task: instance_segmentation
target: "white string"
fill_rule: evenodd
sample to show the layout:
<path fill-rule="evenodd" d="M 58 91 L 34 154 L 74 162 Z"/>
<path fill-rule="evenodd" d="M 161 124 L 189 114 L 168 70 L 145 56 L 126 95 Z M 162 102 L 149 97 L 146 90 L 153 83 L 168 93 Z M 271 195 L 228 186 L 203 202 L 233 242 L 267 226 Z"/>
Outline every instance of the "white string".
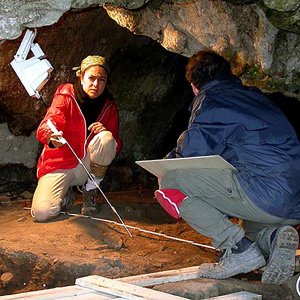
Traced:
<path fill-rule="evenodd" d="M 197 243 L 193 241 L 188 240 L 175 237 L 160 233 L 151 231 L 149 230 L 142 229 L 138 227 L 133 226 L 126 224 L 126 227 L 142 232 L 150 234 L 155 235 L 180 242 L 184 242 L 190 244 L 200 247 L 214 250 L 218 251 L 219 250 L 214 247 L 203 244 Z M 115 225 L 124 227 L 124 225 L 120 223 L 110 220 L 99 218 L 78 214 L 65 212 L 59 212 L 70 216 L 82 217 L 89 218 L 93 220 L 100 221 L 106 223 L 110 223 Z"/>
<path fill-rule="evenodd" d="M 78 217 L 87 218 L 97 221 L 101 221 L 101 222 L 113 224 L 118 226 L 125 227 L 136 230 L 142 232 L 162 237 L 180 242 L 184 242 L 196 246 L 213 250 L 218 251 L 220 250 L 216 248 L 215 247 L 203 244 L 197 243 L 193 241 L 188 240 L 175 237 L 160 233 L 151 231 L 149 230 L 142 229 L 138 227 L 133 226 L 126 224 L 126 225 L 110 220 L 99 218 L 94 217 L 85 215 L 72 213 L 60 211 L 60 213 L 65 215 Z M 28 210 L 31 208 L 24 207 L 23 209 Z"/>

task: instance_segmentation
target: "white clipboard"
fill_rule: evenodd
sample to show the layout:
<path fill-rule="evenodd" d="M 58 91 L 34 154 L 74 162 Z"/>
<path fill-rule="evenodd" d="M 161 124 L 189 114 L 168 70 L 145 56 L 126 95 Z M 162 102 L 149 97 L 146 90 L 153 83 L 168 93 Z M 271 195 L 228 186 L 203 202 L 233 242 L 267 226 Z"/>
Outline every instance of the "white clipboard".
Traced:
<path fill-rule="evenodd" d="M 190 169 L 205 168 L 226 169 L 230 169 L 237 172 L 236 168 L 229 163 L 219 155 L 213 155 L 211 156 L 202 156 L 194 157 L 178 158 L 164 159 L 150 160 L 136 161 L 136 163 L 143 168 L 159 178 L 163 177 L 168 171 L 178 169 Z"/>

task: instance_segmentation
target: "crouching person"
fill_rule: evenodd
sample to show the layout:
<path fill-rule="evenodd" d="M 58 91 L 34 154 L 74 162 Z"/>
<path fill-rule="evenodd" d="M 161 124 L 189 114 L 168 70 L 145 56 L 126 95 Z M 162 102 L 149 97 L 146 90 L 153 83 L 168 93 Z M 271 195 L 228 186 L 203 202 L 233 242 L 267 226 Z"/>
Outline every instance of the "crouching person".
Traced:
<path fill-rule="evenodd" d="M 213 246 L 221 250 L 221 257 L 218 263 L 204 263 L 199 268 L 199 275 L 206 278 L 223 279 L 242 273 L 246 273 L 266 266 L 262 276 L 262 283 L 281 284 L 293 276 L 295 265 L 295 254 L 298 244 L 298 234 L 293 225 L 300 224 L 300 143 L 293 128 L 283 113 L 256 88 L 244 86 L 240 80 L 232 74 L 229 62 L 214 52 L 201 51 L 190 58 L 186 71 L 186 78 L 191 84 L 195 97 L 191 105 L 191 115 L 188 127 L 180 136 L 174 149 L 165 158 L 174 158 L 213 155 L 220 155 L 235 167 L 236 171 L 225 169 L 192 169 L 171 171 L 160 179 L 160 189 L 155 192 L 155 196 L 162 206 L 175 218 L 182 218 L 198 232 L 212 239 Z M 243 219 L 242 226 L 231 223 L 229 216 Z"/>
<path fill-rule="evenodd" d="M 114 99 L 107 89 L 107 84 L 110 70 L 104 57 L 98 56 L 88 56 L 81 63 L 80 67 L 75 68 L 77 79 L 74 84 L 69 83 L 60 85 L 55 94 L 51 105 L 37 130 L 37 138 L 45 146 L 38 161 L 37 171 L 38 183 L 32 200 L 31 214 L 36 221 L 42 222 L 56 217 L 62 209 L 67 210 L 71 207 L 75 197 L 72 186 L 82 186 L 83 198 L 82 214 L 91 215 L 98 211 L 97 196 L 98 190 L 95 185 L 68 146 L 60 142 L 60 137 L 64 137 L 79 158 L 94 177 L 95 182 L 100 184 L 104 177 L 109 166 L 121 148 L 121 141 L 118 134 L 119 119 L 118 112 Z M 48 119 L 52 122 L 59 132 L 54 134 L 47 124 Z"/>

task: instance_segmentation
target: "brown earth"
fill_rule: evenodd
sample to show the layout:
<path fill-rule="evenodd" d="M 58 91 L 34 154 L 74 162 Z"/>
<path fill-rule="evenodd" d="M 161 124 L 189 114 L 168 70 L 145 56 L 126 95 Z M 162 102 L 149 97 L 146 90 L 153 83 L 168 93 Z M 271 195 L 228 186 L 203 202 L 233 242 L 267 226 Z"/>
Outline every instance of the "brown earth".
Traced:
<path fill-rule="evenodd" d="M 215 250 L 203 249 L 197 246 L 146 233 L 133 229 L 129 229 L 133 236 L 131 238 L 122 226 L 82 217 L 79 213 L 82 201 L 79 193 L 71 213 L 79 214 L 76 216 L 60 215 L 51 222 L 41 223 L 33 222 L 30 213 L 30 199 L 26 201 L 19 198 L 14 201 L 3 201 L 0 210 L 1 227 L 0 232 L 0 274 L 0 295 L 12 293 L 74 284 L 76 278 L 93 274 L 114 278 L 198 265 L 205 261 L 215 261 Z M 200 243 L 209 244 L 209 241 L 190 228 L 184 221 L 177 222 L 170 218 L 156 202 L 151 191 L 130 191 L 119 193 L 107 193 L 107 197 L 123 219 L 125 224 L 147 230 Z M 101 211 L 94 217 L 120 222 L 103 198 L 101 206 Z"/>
<path fill-rule="evenodd" d="M 146 233 L 130 228 L 131 238 L 124 228 L 115 224 L 104 222 L 98 219 L 112 220 L 119 223 L 118 219 L 104 199 L 101 199 L 101 210 L 94 219 L 82 217 L 80 213 L 82 198 L 78 191 L 74 206 L 71 211 L 74 215 L 61 214 L 51 222 L 43 223 L 33 222 L 30 213 L 30 196 L 26 195 L 28 199 L 18 198 L 12 201 L 7 196 L 0 196 L 0 219 L 1 223 L 0 236 L 0 296 L 10 294 L 43 289 L 74 284 L 76 278 L 94 274 L 111 278 L 115 278 L 174 269 L 199 265 L 204 262 L 214 262 L 217 257 L 217 252 L 213 250 L 204 248 L 185 242 L 179 242 L 168 238 Z M 153 191 L 131 190 L 133 191 L 108 193 L 106 195 L 127 225 L 202 244 L 210 245 L 210 240 L 200 235 L 182 220 L 178 221 L 172 220 L 157 203 L 153 197 Z M 260 286 L 260 274 L 252 273 L 236 277 L 244 282 L 255 283 Z M 272 296 L 263 299 L 284 299 L 278 294 L 280 298 L 273 298 L 274 290 L 265 290 Z"/>

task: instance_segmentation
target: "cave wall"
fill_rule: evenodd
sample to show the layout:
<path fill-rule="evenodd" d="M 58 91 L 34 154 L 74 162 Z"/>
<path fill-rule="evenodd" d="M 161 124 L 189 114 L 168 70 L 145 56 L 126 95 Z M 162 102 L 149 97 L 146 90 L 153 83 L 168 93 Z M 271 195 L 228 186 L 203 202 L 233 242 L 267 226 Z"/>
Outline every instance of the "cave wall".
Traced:
<path fill-rule="evenodd" d="M 174 4 L 163 2 L 157 9 L 149 6 L 141 10 L 129 10 L 123 7 L 115 7 L 111 5 L 104 6 L 110 17 L 120 25 L 128 28 L 136 34 L 141 34 L 149 36 L 160 43 L 168 50 L 188 57 L 201 49 L 211 49 L 227 58 L 233 66 L 235 74 L 239 75 L 246 84 L 257 86 L 267 92 L 279 91 L 288 96 L 300 98 L 299 81 L 300 62 L 299 58 L 300 50 L 300 36 L 296 33 L 282 30 L 274 26 L 267 17 L 265 11 L 271 11 L 266 6 L 257 4 L 239 5 L 219 0 L 203 0 L 192 2 L 188 4 Z"/>
<path fill-rule="evenodd" d="M 128 186 L 134 179 L 134 174 L 140 170 L 133 165 L 135 160 L 161 157 L 174 146 L 178 134 L 184 127 L 188 119 L 187 108 L 192 96 L 189 86 L 184 78 L 184 69 L 188 57 L 200 49 L 212 49 L 230 60 L 236 74 L 240 76 L 245 83 L 257 86 L 269 93 L 276 93 L 276 99 L 291 103 L 291 98 L 300 104 L 300 53 L 299 22 L 300 4 L 298 0 L 230 0 L 226 1 L 216 0 L 147 0 L 126 1 L 74 0 L 23 0 L 17 1 L 1 0 L 0 16 L 0 140 L 5 146 L 0 149 L 0 170 L 6 176 L 0 176 L 0 192 L 10 190 L 14 185 L 31 182 L 35 183 L 35 173 L 34 166 L 42 146 L 34 139 L 35 131 L 46 110 L 45 104 L 29 97 L 10 65 L 23 37 L 26 28 L 38 28 L 38 33 L 35 42 L 39 43 L 54 68 L 50 80 L 41 92 L 46 105 L 50 105 L 54 91 L 60 83 L 74 80 L 73 66 L 79 65 L 82 58 L 90 54 L 105 55 L 109 60 L 113 71 L 111 78 L 110 89 L 116 97 L 120 113 L 120 133 L 124 143 L 123 150 L 114 162 L 110 173 L 112 178 L 122 175 L 124 184 Z"/>
<path fill-rule="evenodd" d="M 300 4 L 298 0 L 183 0 L 139 0 L 131 1 L 113 0 L 109 1 L 97 0 L 56 0 L 52 1 L 24 0 L 17 1 L 2 0 L 0 15 L 0 40 L 16 39 L 26 27 L 32 28 L 51 25 L 57 23 L 61 16 L 69 11 L 75 11 L 90 7 L 104 7 L 109 15 L 113 19 L 120 25 L 126 27 L 134 33 L 149 36 L 163 45 L 166 49 L 182 55 L 189 56 L 197 50 L 205 48 L 212 49 L 223 55 L 231 61 L 237 74 L 242 77 L 245 83 L 256 85 L 268 92 L 280 92 L 288 96 L 300 98 L 299 93 L 299 75 L 300 65 L 299 61 L 300 45 L 299 37 L 300 27 Z"/>
<path fill-rule="evenodd" d="M 93 54 L 105 55 L 108 59 L 112 70 L 110 79 L 109 88 L 116 98 L 120 116 L 120 134 L 123 141 L 123 148 L 110 171 L 112 180 L 121 175 L 124 185 L 132 184 L 133 177 L 132 168 L 135 160 L 158 157 L 162 152 L 162 142 L 167 134 L 178 111 L 191 100 L 191 92 L 189 84 L 185 81 L 184 70 L 187 60 L 186 58 L 168 51 L 149 37 L 133 35 L 130 31 L 117 25 L 102 8 L 93 8 L 66 14 L 55 25 L 39 28 L 36 39 L 54 68 L 50 80 L 41 92 L 44 102 L 48 107 L 51 103 L 53 95 L 59 84 L 66 82 L 74 82 L 75 74 L 71 67 L 79 65 L 82 59 L 88 55 Z M 1 122 L 6 130 L 0 130 L 0 140 L 4 146 L 0 151 L 0 169 L 3 175 L 5 167 L 6 177 L 0 177 L 0 191 L 6 191 L 12 187 L 8 182 L 13 174 L 18 174 L 19 182 L 22 186 L 22 176 L 28 183 L 28 176 L 35 184 L 35 172 L 32 172 L 41 149 L 40 145 L 34 137 L 36 128 L 43 117 L 47 108 L 42 101 L 29 97 L 26 91 L 9 64 L 17 50 L 23 36 L 15 40 L 7 40 L 0 47 L 0 80 L 1 84 L 0 93 L 0 113 Z M 15 139 L 6 147 L 8 136 L 24 139 L 20 143 Z M 13 165 L 13 172 L 8 176 L 6 167 L 8 163 Z M 25 141 L 31 145 L 31 149 L 25 146 Z M 165 152 L 175 145 L 171 145 L 165 148 Z M 114 184 L 115 189 L 121 187 Z M 23 142 L 23 148 L 18 146 Z"/>

